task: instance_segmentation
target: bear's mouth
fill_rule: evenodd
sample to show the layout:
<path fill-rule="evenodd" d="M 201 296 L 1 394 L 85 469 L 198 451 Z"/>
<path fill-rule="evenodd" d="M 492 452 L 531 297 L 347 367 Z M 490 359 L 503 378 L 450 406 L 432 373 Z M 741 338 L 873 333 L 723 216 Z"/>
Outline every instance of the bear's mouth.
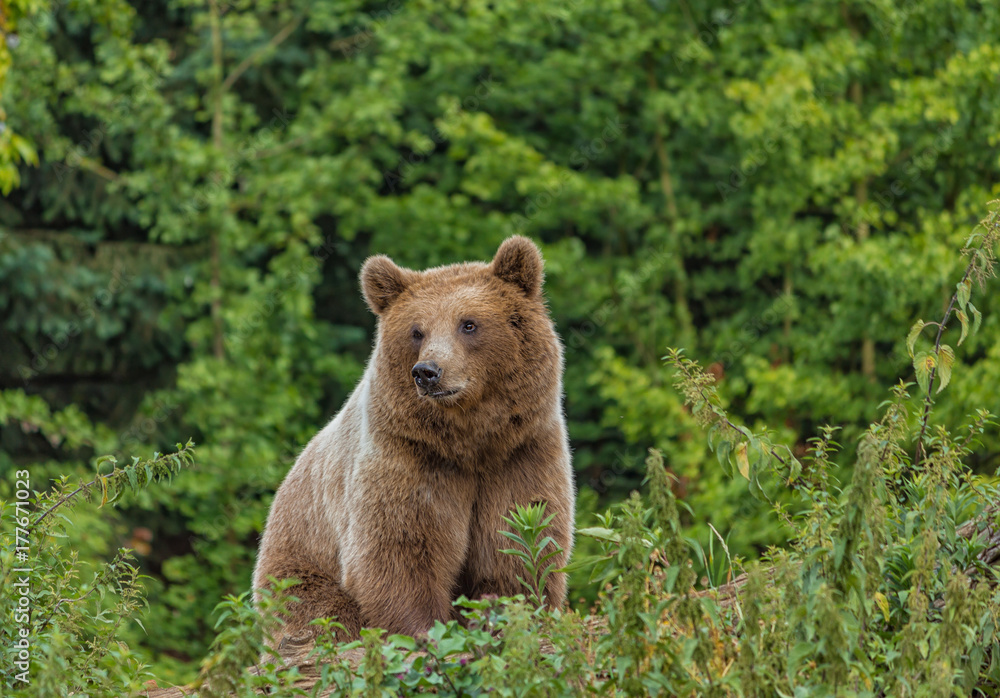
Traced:
<path fill-rule="evenodd" d="M 449 390 L 434 390 L 436 391 L 424 390 L 420 392 L 423 396 L 435 399 L 442 399 L 457 394 L 461 389 L 451 389 Z"/>

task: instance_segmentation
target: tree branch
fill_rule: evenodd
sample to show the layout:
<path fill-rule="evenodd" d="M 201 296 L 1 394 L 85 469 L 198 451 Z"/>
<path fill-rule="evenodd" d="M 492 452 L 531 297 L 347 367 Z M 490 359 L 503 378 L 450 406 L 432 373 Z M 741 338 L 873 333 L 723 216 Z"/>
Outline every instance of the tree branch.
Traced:
<path fill-rule="evenodd" d="M 353 35 L 332 41 L 329 45 L 330 50 L 344 52 L 353 48 L 372 36 L 371 30 L 364 30 Z"/>
<path fill-rule="evenodd" d="M 108 181 L 114 182 L 121 178 L 119 174 L 99 163 L 88 158 L 79 158 L 79 165 L 81 168 L 91 172 Z"/>
<path fill-rule="evenodd" d="M 921 420 L 921 426 L 917 442 L 917 447 L 914 468 L 919 467 L 923 456 L 923 441 L 927 429 L 931 407 L 933 400 L 932 393 L 937 371 L 936 363 L 930 374 L 927 391 L 924 400 L 924 408 Z M 957 299 L 958 294 L 957 289 L 953 294 L 947 307 L 942 320 L 937 324 L 938 328 L 935 341 L 935 355 L 939 356 L 942 336 Z M 960 282 L 964 283 L 970 277 L 977 258 L 973 254 Z"/>
<path fill-rule="evenodd" d="M 106 475 L 99 474 L 92 480 L 81 484 L 73 491 L 62 496 L 31 523 L 29 528 L 33 530 L 44 520 L 62 506 L 73 499 L 79 494 L 92 488 L 98 484 L 102 478 L 121 477 L 131 469 L 135 469 L 140 465 L 152 465 L 177 458 L 190 462 L 191 454 L 193 450 L 193 445 L 190 441 L 176 452 L 169 454 L 155 454 L 156 458 L 146 461 L 138 461 L 120 468 L 116 466 L 112 472 Z"/>
<path fill-rule="evenodd" d="M 671 174 L 671 162 L 664 143 L 665 126 L 662 115 L 657 113 L 654 134 L 654 146 L 659 163 L 660 182 L 669 215 L 670 244 L 673 248 L 674 272 L 674 302 L 676 306 L 677 321 L 683 334 L 684 343 L 690 346 L 694 344 L 696 337 L 688 300 L 688 277 L 682 253 L 679 226 L 679 213 L 674 186 Z M 647 82 L 652 93 L 658 89 L 656 77 L 651 63 L 647 63 Z"/>
<path fill-rule="evenodd" d="M 730 421 L 728 417 L 718 412 L 713 408 L 713 412 L 717 415 L 722 423 L 748 440 L 753 438 L 752 430 L 747 429 L 746 431 L 741 427 Z M 774 448 L 768 446 L 767 452 L 785 467 L 789 467 L 789 463 L 776 452 Z M 699 386 L 697 388 L 698 393 L 706 405 L 712 405 L 711 401 L 704 391 L 703 387 Z M 690 375 L 681 363 L 676 363 L 677 368 L 690 377 Z M 720 406 L 719 411 L 723 410 Z"/>
<path fill-rule="evenodd" d="M 267 51 L 276 47 L 286 40 L 303 22 L 305 16 L 300 14 L 294 18 L 273 36 L 265 45 L 260 47 L 245 58 L 225 79 L 221 85 L 221 93 L 227 92 L 240 77 Z"/>
<path fill-rule="evenodd" d="M 210 0 L 210 17 L 212 41 L 214 86 L 213 93 L 212 137 L 217 156 L 221 156 L 223 148 L 223 105 L 224 85 L 222 81 L 223 69 L 223 49 L 221 29 L 221 18 L 217 0 Z M 213 324 L 213 353 L 217 359 L 223 359 L 225 354 L 221 300 L 221 247 L 219 226 L 212 226 L 210 232 L 211 252 L 210 256 L 211 274 L 210 285 L 212 289 L 211 308 L 211 316 Z"/>

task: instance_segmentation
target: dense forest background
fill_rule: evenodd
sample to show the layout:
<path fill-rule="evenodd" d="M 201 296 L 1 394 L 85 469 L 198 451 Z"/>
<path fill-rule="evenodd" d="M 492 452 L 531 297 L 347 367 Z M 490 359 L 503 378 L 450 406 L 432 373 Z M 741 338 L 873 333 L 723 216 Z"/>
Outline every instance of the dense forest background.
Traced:
<path fill-rule="evenodd" d="M 683 503 L 688 534 L 708 550 L 713 524 L 734 554 L 753 559 L 783 535 L 769 508 L 721 473 L 660 359 L 672 345 L 709 368 L 728 407 L 800 454 L 822 424 L 838 425 L 851 443 L 897 381 L 914 379 L 904 337 L 914 317 L 948 303 L 964 262 L 956 254 L 987 200 L 1000 194 L 1000 5 L 968 0 L 840 0 L 401 2 L 31 0 L 11 3 L 22 17 L 3 26 L 0 68 L 7 72 L 0 119 L 0 473 L 28 467 L 37 488 L 53 477 L 93 474 L 95 456 L 114 452 L 121 462 L 194 438 L 198 466 L 118 507 L 75 513 L 72 546 L 83 559 L 108 558 L 119 545 L 136 549 L 149 580 L 145 626 L 123 630 L 164 677 L 190 678 L 212 635 L 212 611 L 223 595 L 248 589 L 256 545 L 274 491 L 303 445 L 337 410 L 362 372 L 375 326 L 360 297 L 355 275 L 367 254 L 384 253 L 412 268 L 491 257 L 502 238 L 517 232 L 539 240 L 546 258 L 548 303 L 566 345 L 566 406 L 579 485 L 581 522 L 638 486 L 647 447 L 661 448 Z M 960 423 L 971 404 L 1000 412 L 1000 322 L 987 295 L 982 331 L 963 344 L 953 382 L 937 413 L 944 423 Z M 1000 466 L 1000 440 L 987 435 L 973 462 L 984 473 Z M 588 604 L 594 591 L 575 579 L 574 598 Z"/>

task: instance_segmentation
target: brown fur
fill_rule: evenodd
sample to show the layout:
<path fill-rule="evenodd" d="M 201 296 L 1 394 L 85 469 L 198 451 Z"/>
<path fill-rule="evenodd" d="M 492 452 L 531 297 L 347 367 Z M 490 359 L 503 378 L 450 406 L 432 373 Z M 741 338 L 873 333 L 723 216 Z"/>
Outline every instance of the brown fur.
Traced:
<path fill-rule="evenodd" d="M 553 560 L 558 567 L 565 564 L 572 546 L 574 487 L 561 400 L 562 350 L 542 297 L 543 264 L 538 248 L 524 237 L 505 240 L 491 264 L 464 263 L 416 272 L 399 268 L 386 256 L 369 257 L 360 275 L 366 301 L 379 318 L 375 348 L 363 378 L 339 414 L 308 444 L 275 496 L 261 545 L 253 580 L 256 590 L 267 584 L 268 577 L 301 579 L 290 591 L 299 599 L 286 623 L 285 637 L 309 632 L 311 619 L 334 615 L 348 627 L 347 638 L 356 637 L 360 627 L 382 627 L 393 633 L 415 634 L 453 616 L 452 601 L 461 594 L 474 598 L 485 594 L 512 595 L 524 591 L 516 577 L 525 573 L 518 559 L 498 551 L 511 545 L 497 530 L 507 528 L 502 519 L 514 505 L 545 501 L 554 517 L 549 533 L 566 552 Z M 428 397 L 410 374 L 415 363 L 434 361 L 442 370 L 438 390 L 459 392 L 446 397 Z M 546 587 L 550 605 L 561 606 L 566 596 L 565 574 L 552 574 Z"/>

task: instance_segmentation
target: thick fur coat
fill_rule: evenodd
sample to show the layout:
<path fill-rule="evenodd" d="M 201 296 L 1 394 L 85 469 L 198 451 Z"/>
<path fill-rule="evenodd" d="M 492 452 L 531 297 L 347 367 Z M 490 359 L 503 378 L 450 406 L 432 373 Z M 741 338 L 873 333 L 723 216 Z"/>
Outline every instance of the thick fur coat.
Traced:
<path fill-rule="evenodd" d="M 549 533 L 565 551 L 552 561 L 564 566 L 572 548 L 575 491 L 561 398 L 562 349 L 543 300 L 543 257 L 528 238 L 514 236 L 503 243 L 491 263 L 462 263 L 418 272 L 400 268 L 384 255 L 368 258 L 361 272 L 361 285 L 367 304 L 378 317 L 376 345 L 362 379 L 340 412 L 307 445 L 275 496 L 261 544 L 253 580 L 255 590 L 267 586 L 269 577 L 301 580 L 290 592 L 301 600 L 293 605 L 282 634 L 287 638 L 312 635 L 311 620 L 335 615 L 346 628 L 345 639 L 355 638 L 361 627 L 381 627 L 392 633 L 416 634 L 454 616 L 452 601 L 459 596 L 512 595 L 524 591 L 516 577 L 525 575 L 521 561 L 498 551 L 511 543 L 497 532 L 508 528 L 502 519 L 515 505 L 544 501 L 555 515 Z M 556 572 L 547 582 L 548 603 L 559 607 L 566 597 L 566 575 Z"/>

